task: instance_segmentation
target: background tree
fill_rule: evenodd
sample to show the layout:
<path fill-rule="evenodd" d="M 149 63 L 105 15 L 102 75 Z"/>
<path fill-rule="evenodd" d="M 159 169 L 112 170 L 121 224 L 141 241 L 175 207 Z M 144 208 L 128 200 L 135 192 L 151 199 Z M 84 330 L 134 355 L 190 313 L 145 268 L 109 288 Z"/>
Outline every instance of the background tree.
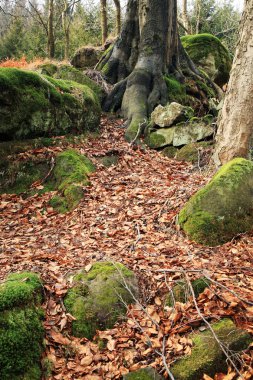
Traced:
<path fill-rule="evenodd" d="M 113 0 L 115 5 L 116 11 L 116 31 L 117 35 L 119 35 L 121 30 L 121 8 L 120 1 L 118 0 Z"/>
<path fill-rule="evenodd" d="M 215 152 L 213 158 L 216 166 L 223 164 L 235 157 L 248 157 L 252 142 L 253 126 L 253 115 L 252 108 L 253 102 L 252 98 L 253 90 L 253 26 L 252 22 L 253 16 L 253 0 L 246 0 L 240 28 L 240 37 L 234 60 L 230 79 L 222 111 L 219 118 Z"/>
<path fill-rule="evenodd" d="M 108 31 L 107 14 L 107 0 L 100 0 L 101 14 L 101 22 L 102 40 L 102 45 L 106 42 L 108 35 Z"/>

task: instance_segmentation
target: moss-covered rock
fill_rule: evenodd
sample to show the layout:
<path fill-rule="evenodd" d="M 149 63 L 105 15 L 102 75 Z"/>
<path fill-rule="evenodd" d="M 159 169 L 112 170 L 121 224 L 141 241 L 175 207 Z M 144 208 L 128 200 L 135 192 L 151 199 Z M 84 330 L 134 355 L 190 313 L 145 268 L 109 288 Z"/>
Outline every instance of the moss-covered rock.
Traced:
<path fill-rule="evenodd" d="M 28 191 L 33 183 L 42 179 L 45 178 L 50 169 L 50 163 L 38 157 L 34 156 L 35 157 L 30 157 L 24 160 L 19 160 L 15 158 L 7 160 L 8 159 L 4 159 L 0 161 L 0 193 L 20 194 Z M 45 186 L 44 192 L 45 191 L 54 189 L 51 187 Z"/>
<path fill-rule="evenodd" d="M 150 148 L 155 149 L 161 148 L 173 144 L 173 140 L 175 131 L 175 127 L 172 127 L 168 128 L 162 128 L 148 134 L 145 139 L 145 142 Z"/>
<path fill-rule="evenodd" d="M 176 154 L 177 154 L 178 150 L 177 148 L 172 146 L 167 146 L 169 147 L 164 148 L 161 153 L 166 157 L 171 158 L 175 158 Z"/>
<path fill-rule="evenodd" d="M 115 264 L 107 262 L 100 262 L 94 264 L 87 274 L 84 270 L 73 277 L 73 286 L 68 292 L 65 298 L 64 303 L 67 309 L 76 319 L 73 323 L 73 335 L 80 337 L 85 337 L 90 339 L 94 336 L 97 329 L 102 330 L 112 327 L 119 317 L 125 314 L 126 309 L 124 303 L 127 304 L 133 302 L 132 296 L 123 284 L 125 279 L 133 294 L 137 295 L 137 282 L 133 273 L 121 264 L 117 263 Z"/>
<path fill-rule="evenodd" d="M 212 146 L 212 142 L 206 141 L 202 141 L 204 142 L 191 143 L 186 145 L 182 148 L 181 149 L 176 151 L 176 153 L 175 158 L 180 161 L 185 161 L 193 163 L 197 163 L 200 161 L 204 151 L 210 150 Z"/>
<path fill-rule="evenodd" d="M 193 61 L 198 67 L 205 71 L 214 82 L 221 86 L 228 82 L 230 70 L 231 70 L 232 62 L 230 55 L 228 51 L 218 38 L 210 34 L 198 34 L 196 35 L 189 35 L 181 37 L 182 44 Z"/>
<path fill-rule="evenodd" d="M 225 356 L 210 330 L 206 330 L 208 331 L 190 334 L 190 337 L 193 341 L 193 348 L 190 356 L 180 359 L 172 366 L 171 370 L 176 380 L 202 380 L 204 373 L 212 377 L 219 372 L 226 373 L 228 364 Z M 245 331 L 237 328 L 232 321 L 228 319 L 224 319 L 217 323 L 212 324 L 213 329 L 219 339 L 227 349 L 237 352 L 239 352 L 247 348 L 251 341 L 250 335 Z"/>
<path fill-rule="evenodd" d="M 93 68 L 98 62 L 102 55 L 104 51 L 103 47 L 102 47 L 82 46 L 84 47 L 79 48 L 74 54 L 73 58 L 71 59 L 71 63 L 74 67 L 79 68 Z"/>
<path fill-rule="evenodd" d="M 126 380 L 163 380 L 164 378 L 157 373 L 156 370 L 150 367 L 148 367 L 132 372 L 131 372 L 123 376 L 123 379 Z"/>
<path fill-rule="evenodd" d="M 43 313 L 40 307 L 42 300 L 42 284 L 38 276 L 33 273 L 24 272 L 10 275 L 5 282 L 0 285 L 0 378 L 3 380 L 22 380 L 26 379 L 33 380 L 39 380 L 41 377 L 40 358 L 42 351 L 42 347 L 44 331 L 43 332 L 42 321 Z"/>
<path fill-rule="evenodd" d="M 22 139 L 33 137 L 60 135 L 70 133 L 76 134 L 81 133 L 86 130 L 96 130 L 99 124 L 101 111 L 98 97 L 89 86 L 79 84 L 75 82 L 59 80 L 33 72 L 25 71 L 13 68 L 0 68 L 0 85 L 1 89 L 0 98 L 1 115 L 0 136 L 2 140 Z"/>
<path fill-rule="evenodd" d="M 209 184 L 195 194 L 186 204 L 179 214 L 179 224 L 189 236 L 192 239 L 202 244 L 214 246 L 224 243 L 230 240 L 237 234 L 249 231 L 253 228 L 253 211 L 252 206 L 253 198 L 252 194 L 253 182 L 253 163 L 243 158 L 236 158 L 223 166 L 213 178 Z"/>
<path fill-rule="evenodd" d="M 88 176 L 97 169 L 90 160 L 73 149 L 69 149 L 57 155 L 54 168 L 51 176 L 48 182 L 52 187 L 60 192 L 62 196 L 53 197 L 50 202 L 51 206 L 58 210 L 60 212 L 65 212 L 75 208 L 83 197 L 83 186 L 89 185 L 89 181 Z"/>
<path fill-rule="evenodd" d="M 172 289 L 173 297 L 171 293 L 169 293 L 166 299 L 165 304 L 167 306 L 173 306 L 175 301 L 176 302 L 186 303 L 191 295 L 192 295 L 187 283 L 185 280 L 181 280 L 176 283 L 176 284 Z M 210 281 L 204 277 L 201 277 L 191 282 L 194 292 L 196 298 L 210 285 Z"/>

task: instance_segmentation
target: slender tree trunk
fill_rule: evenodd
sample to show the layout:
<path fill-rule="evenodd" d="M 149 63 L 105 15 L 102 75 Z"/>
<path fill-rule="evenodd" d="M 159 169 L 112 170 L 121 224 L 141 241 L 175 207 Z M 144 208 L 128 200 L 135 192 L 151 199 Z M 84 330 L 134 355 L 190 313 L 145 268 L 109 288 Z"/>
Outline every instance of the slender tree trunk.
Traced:
<path fill-rule="evenodd" d="M 69 49 L 70 41 L 69 28 L 67 16 L 69 5 L 67 0 L 64 0 L 64 8 L 62 12 L 62 27 L 64 35 L 64 40 L 65 38 L 64 45 L 64 55 L 65 59 L 68 59 L 69 57 Z"/>
<path fill-rule="evenodd" d="M 253 0 L 245 0 L 245 7 L 241 22 L 239 43 L 238 44 L 234 60 L 227 92 L 222 110 L 218 122 L 218 130 L 216 140 L 216 147 L 213 159 L 217 167 L 236 157 L 248 157 L 250 145 L 252 144 L 253 132 L 253 42 Z"/>
<path fill-rule="evenodd" d="M 121 10 L 120 1 L 118 0 L 114 0 L 114 2 L 116 10 L 116 29 L 117 35 L 119 35 L 121 31 Z"/>
<path fill-rule="evenodd" d="M 189 22 L 188 15 L 187 4 L 187 0 L 183 0 L 182 7 L 182 22 L 184 27 L 187 31 L 189 34 Z"/>
<path fill-rule="evenodd" d="M 54 58 L 55 50 L 54 28 L 53 26 L 54 14 L 54 0 L 49 0 L 49 5 L 48 24 L 48 34 L 47 49 L 49 58 Z"/>
<path fill-rule="evenodd" d="M 102 43 L 103 45 L 106 41 L 108 36 L 108 32 L 107 15 L 107 0 L 100 0 L 101 16 L 101 23 L 102 39 Z"/>
<path fill-rule="evenodd" d="M 195 33 L 198 34 L 199 34 L 200 26 L 201 10 L 201 5 L 200 0 L 196 0 L 196 27 Z"/>

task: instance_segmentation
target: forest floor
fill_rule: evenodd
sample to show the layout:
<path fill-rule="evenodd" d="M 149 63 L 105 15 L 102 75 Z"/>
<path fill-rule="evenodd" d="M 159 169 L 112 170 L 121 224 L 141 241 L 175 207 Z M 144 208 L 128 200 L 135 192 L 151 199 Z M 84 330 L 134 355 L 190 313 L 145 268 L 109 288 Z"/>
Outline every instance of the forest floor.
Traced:
<path fill-rule="evenodd" d="M 205 247 L 188 240 L 176 223 L 178 212 L 190 196 L 205 184 L 209 178 L 190 164 L 169 159 L 155 151 L 133 149 L 123 138 L 122 120 L 103 118 L 101 123 L 102 135 L 96 139 L 88 139 L 86 143 L 74 147 L 96 163 L 95 157 L 112 152 L 120 157 L 118 164 L 109 168 L 98 165 L 98 170 L 90 176 L 91 185 L 84 188 L 84 199 L 74 211 L 66 214 L 58 214 L 47 204 L 52 194 L 36 195 L 26 199 L 20 196 L 5 194 L 1 196 L 0 220 L 1 240 L 0 262 L 1 268 L 0 277 L 1 281 L 11 272 L 28 270 L 40 273 L 45 285 L 46 337 L 46 357 L 54 363 L 54 369 L 49 379 L 84 379 L 88 380 L 117 379 L 130 370 L 151 365 L 164 375 L 163 356 L 169 364 L 179 356 L 191 352 L 191 340 L 186 337 L 188 333 L 204 324 L 191 298 L 187 304 L 176 304 L 174 309 L 164 309 L 164 297 L 171 285 L 186 273 L 190 279 L 200 277 L 205 273 L 214 280 L 197 301 L 202 314 L 211 322 L 226 316 L 232 317 L 235 323 L 253 333 L 253 234 L 240 235 L 231 242 L 215 248 Z M 145 312 L 139 305 L 129 307 L 127 318 L 115 325 L 114 329 L 96 333 L 100 338 L 107 341 L 105 349 L 99 349 L 96 339 L 92 342 L 71 336 L 71 317 L 64 308 L 63 299 L 69 285 L 66 279 L 67 274 L 84 267 L 89 270 L 91 262 L 110 260 L 123 263 L 134 271 L 138 277 L 141 289 L 141 305 L 147 307 Z M 253 358 L 250 350 L 243 355 L 245 379 L 250 379 L 250 368 Z M 42 148 L 25 154 L 55 155 L 61 148 Z M 221 374 L 216 379 L 236 379 L 237 375 L 231 369 L 229 378 Z"/>

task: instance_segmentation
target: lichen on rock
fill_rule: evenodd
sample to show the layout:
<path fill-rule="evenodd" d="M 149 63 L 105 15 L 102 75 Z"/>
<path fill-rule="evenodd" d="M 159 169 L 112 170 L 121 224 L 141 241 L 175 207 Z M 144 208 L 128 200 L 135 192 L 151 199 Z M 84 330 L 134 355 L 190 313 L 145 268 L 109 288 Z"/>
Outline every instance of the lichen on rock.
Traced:
<path fill-rule="evenodd" d="M 0 378 L 3 380 L 22 380 L 26 379 L 33 380 L 38 380 L 41 378 L 40 357 L 43 349 L 42 345 L 44 332 L 42 325 L 43 312 L 40 306 L 42 299 L 42 283 L 36 273 L 24 272 L 23 273 L 13 274 L 8 276 L 5 282 L 0 285 Z"/>
<path fill-rule="evenodd" d="M 191 355 L 178 360 L 171 368 L 171 371 L 176 380 L 201 380 L 204 374 L 208 375 L 212 377 L 217 373 L 221 372 L 226 373 L 228 366 L 227 359 L 218 343 L 209 329 L 205 331 L 191 334 L 189 337 L 193 342 L 193 346 Z M 225 319 L 211 325 L 217 337 L 228 350 L 232 350 L 234 352 L 239 352 L 247 348 L 252 340 L 250 336 L 247 332 L 236 327 L 230 319 Z"/>
<path fill-rule="evenodd" d="M 251 230 L 253 226 L 252 196 L 253 180 L 253 163 L 243 158 L 236 158 L 223 166 L 208 184 L 194 195 L 186 204 L 179 214 L 179 223 L 189 237 L 199 243 L 207 245 L 214 246 L 224 243 L 232 239 L 236 235 Z"/>
<path fill-rule="evenodd" d="M 74 336 L 85 337 L 89 339 L 93 338 L 97 330 L 103 330 L 112 327 L 119 317 L 124 315 L 126 311 L 125 305 L 134 302 L 132 294 L 137 296 L 138 292 L 137 281 L 132 271 L 131 271 L 121 264 L 117 263 L 103 262 L 99 262 L 94 264 L 88 273 L 84 270 L 74 276 L 73 281 L 73 286 L 68 292 L 65 298 L 64 303 L 67 309 L 76 319 L 73 323 L 72 327 Z M 124 284 L 124 280 L 131 291 L 130 293 Z"/>

